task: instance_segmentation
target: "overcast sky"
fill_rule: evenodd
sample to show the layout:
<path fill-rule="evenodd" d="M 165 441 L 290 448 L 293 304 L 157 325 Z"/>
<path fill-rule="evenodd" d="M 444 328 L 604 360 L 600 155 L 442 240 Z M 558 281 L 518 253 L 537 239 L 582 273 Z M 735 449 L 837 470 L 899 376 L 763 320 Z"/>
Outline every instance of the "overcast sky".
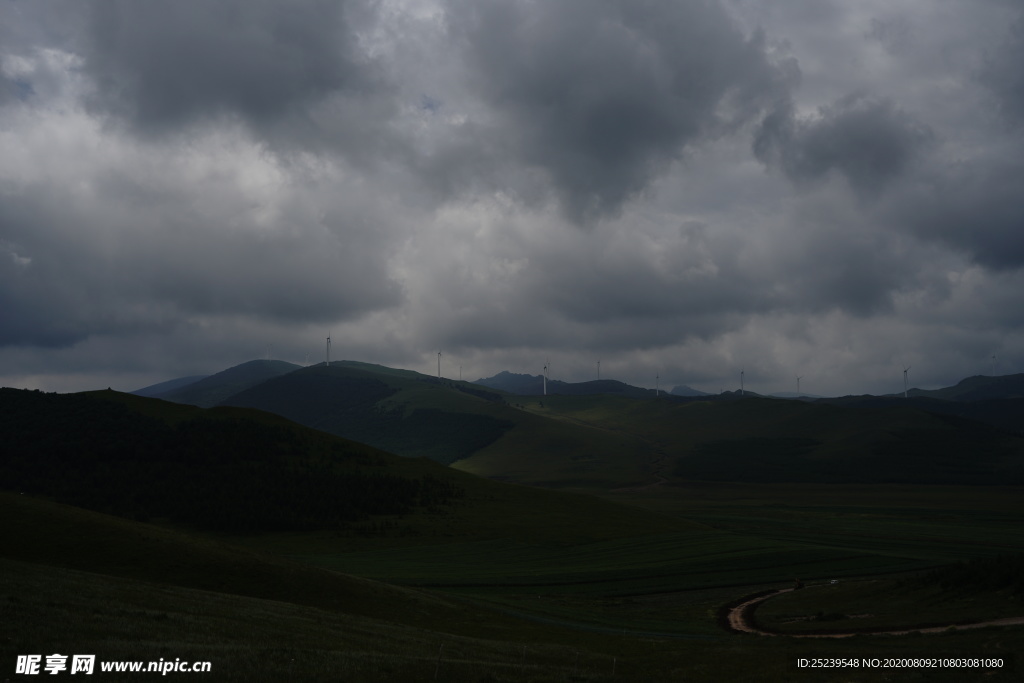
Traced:
<path fill-rule="evenodd" d="M 909 366 L 912 387 L 937 388 L 974 374 L 1024 372 L 1024 17 L 1019 0 L 352 0 L 0 1 L 0 385 L 66 391 L 111 387 L 126 391 L 183 375 L 208 374 L 257 357 L 319 363 L 330 334 L 333 356 L 434 373 L 439 349 L 445 376 L 475 379 L 505 370 L 537 374 L 549 358 L 552 378 L 575 382 L 607 376 L 643 386 L 686 384 L 709 392 L 738 388 L 742 368 L 748 389 L 765 392 L 796 390 L 827 395 L 902 391 L 902 368 Z"/>

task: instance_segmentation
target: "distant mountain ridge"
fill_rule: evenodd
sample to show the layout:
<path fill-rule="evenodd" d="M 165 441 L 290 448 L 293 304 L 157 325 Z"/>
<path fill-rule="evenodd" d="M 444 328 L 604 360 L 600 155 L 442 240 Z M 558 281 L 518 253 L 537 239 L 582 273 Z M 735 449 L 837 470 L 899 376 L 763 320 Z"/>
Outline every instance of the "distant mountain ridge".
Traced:
<path fill-rule="evenodd" d="M 670 393 L 674 395 L 691 397 L 692 396 L 709 396 L 713 394 L 695 389 L 686 385 L 677 385 L 671 389 Z"/>
<path fill-rule="evenodd" d="M 965 378 L 953 386 L 935 390 L 909 389 L 908 395 L 914 397 L 923 397 L 964 402 L 993 399 L 1024 398 L 1024 374 L 1015 374 L 999 376 L 986 376 L 982 375 Z"/>
<path fill-rule="evenodd" d="M 165 400 L 199 406 L 205 408 L 216 406 L 233 395 L 271 379 L 301 369 L 300 365 L 278 360 L 253 360 L 227 369 L 196 381 L 153 396 Z M 147 395 L 137 392 L 132 392 L 138 395 Z"/>
<path fill-rule="evenodd" d="M 659 392 L 654 389 L 636 387 L 617 380 L 606 379 L 575 383 L 547 379 L 547 395 L 570 395 L 577 396 L 586 395 L 609 394 L 639 398 L 652 398 L 656 395 L 703 396 L 709 395 L 684 386 L 678 386 L 671 391 L 663 389 Z M 508 371 L 503 371 L 491 377 L 478 379 L 472 383 L 522 396 L 540 396 L 544 394 L 544 376 L 513 373 Z M 678 389 L 686 390 L 691 393 L 676 392 Z"/>
<path fill-rule="evenodd" d="M 210 375 L 197 375 L 169 380 L 152 385 L 130 392 L 132 394 L 143 397 L 152 398 L 157 398 L 174 391 L 182 389 L 187 386 L 204 379 Z"/>
<path fill-rule="evenodd" d="M 278 361 L 251 361 L 169 392 L 161 398 L 181 403 L 258 408 L 302 424 L 403 456 L 424 457 L 482 476 L 540 486 L 617 487 L 668 477 L 703 480 L 934 483 L 1023 481 L 1024 398 L 966 399 L 1016 391 L 1020 377 L 970 378 L 954 387 L 932 391 L 939 396 L 851 396 L 828 399 L 762 397 L 751 391 L 726 391 L 715 395 L 683 396 L 636 387 L 611 379 L 577 383 L 550 380 L 544 396 L 544 377 L 506 372 L 471 383 L 356 361 L 341 361 L 304 367 Z M 652 448 L 671 455 L 668 460 L 652 459 Z"/>

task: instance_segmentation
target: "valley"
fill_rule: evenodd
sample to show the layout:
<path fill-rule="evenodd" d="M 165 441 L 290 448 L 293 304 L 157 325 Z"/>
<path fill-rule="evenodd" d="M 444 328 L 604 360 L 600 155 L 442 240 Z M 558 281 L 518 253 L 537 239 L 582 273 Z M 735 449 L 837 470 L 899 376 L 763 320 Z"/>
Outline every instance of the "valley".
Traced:
<path fill-rule="evenodd" d="M 930 671 L 926 680 L 1015 680 L 1024 627 L 1010 624 L 921 635 L 811 640 L 734 634 L 724 624 L 729 607 L 743 596 L 806 584 L 808 588 L 768 600 L 756 610 L 760 622 L 789 633 L 839 631 L 854 623 L 875 629 L 1024 616 L 1018 587 L 983 585 L 968 572 L 949 585 L 918 583 L 938 568 L 1024 555 L 1021 438 L 990 423 L 947 417 L 908 406 L 860 408 L 780 399 L 633 398 L 608 394 L 524 396 L 362 364 L 342 363 L 283 371 L 206 407 L 104 391 L 64 395 L 2 390 L 5 442 L 0 455 L 0 504 L 5 520 L 0 553 L 4 656 L 91 648 L 109 659 L 154 659 L 168 655 L 214 662 L 217 680 L 450 680 L 455 681 L 752 680 L 889 680 L 885 671 L 797 671 L 797 656 L 1002 657 L 1007 665 L 982 671 Z M 338 432 L 372 437 L 353 441 Z"/>

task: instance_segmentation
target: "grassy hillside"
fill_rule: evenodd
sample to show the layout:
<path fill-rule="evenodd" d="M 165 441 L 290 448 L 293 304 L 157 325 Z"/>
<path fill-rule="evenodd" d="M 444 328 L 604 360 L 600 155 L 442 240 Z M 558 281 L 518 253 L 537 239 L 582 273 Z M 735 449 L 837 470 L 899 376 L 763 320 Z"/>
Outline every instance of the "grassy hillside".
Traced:
<path fill-rule="evenodd" d="M 203 410 L 112 392 L 61 395 L 6 389 L 0 391 L 0 428 L 6 437 L 0 449 L 0 488 L 44 495 L 82 507 L 140 519 L 159 519 L 205 529 L 240 532 L 329 528 L 344 531 L 373 517 L 409 514 L 413 509 L 448 505 L 464 493 L 448 476 L 391 469 L 396 458 L 367 447 L 303 429 L 276 416 L 234 409 Z M 435 474 L 447 475 L 441 467 Z"/>
<path fill-rule="evenodd" d="M 626 435 L 611 439 L 603 428 L 555 420 L 519 408 L 518 398 L 470 383 L 442 380 L 410 372 L 346 361 L 302 369 L 263 383 L 225 400 L 228 405 L 252 407 L 279 414 L 299 423 L 401 455 L 426 457 L 447 464 L 475 455 L 474 465 L 462 468 L 472 472 L 486 458 L 502 458 L 501 467 L 485 473 L 492 478 L 566 486 L 576 482 L 599 487 L 642 481 L 649 476 L 647 450 L 643 440 Z M 552 477 L 531 477 L 539 458 L 546 462 Z"/>
<path fill-rule="evenodd" d="M 548 395 L 589 395 L 608 394 L 638 398 L 655 397 L 655 390 L 636 387 L 619 381 L 610 379 L 573 383 L 549 379 L 546 384 Z M 525 396 L 543 396 L 544 385 L 543 376 L 511 373 L 506 371 L 489 378 L 478 379 L 473 383 L 513 394 Z M 662 390 L 663 395 L 668 393 Z"/>
<path fill-rule="evenodd" d="M 181 389 L 198 381 L 206 378 L 209 375 L 195 375 L 197 376 L 182 377 L 162 382 L 133 391 L 132 394 L 145 397 L 156 398 L 175 390 Z"/>
<path fill-rule="evenodd" d="M 447 537 L 455 535 L 575 540 L 680 530 L 685 524 L 584 496 L 567 496 L 480 479 L 422 458 L 403 458 L 302 426 L 270 413 L 231 407 L 204 409 L 110 391 L 62 395 L 3 388 L 0 392 L 0 428 L 6 437 L 0 445 L 0 489 L 46 496 L 62 502 L 134 518 L 160 520 L 201 529 L 235 534 L 324 530 L 334 538 L 374 536 Z M 451 391 L 456 400 L 470 400 L 488 407 L 492 402 Z"/>
<path fill-rule="evenodd" d="M 875 408 L 753 398 L 730 401 L 691 401 L 684 403 L 656 400 L 641 401 L 612 396 L 523 398 L 524 407 L 533 414 L 566 423 L 604 430 L 611 440 L 639 439 L 645 446 L 653 481 L 684 479 L 717 481 L 947 483 L 1024 484 L 1024 438 L 972 420 L 932 414 L 900 402 Z M 524 457 L 490 448 L 455 466 L 487 476 L 506 472 Z M 535 483 L 566 476 L 558 458 L 536 456 L 526 482 Z"/>
<path fill-rule="evenodd" d="M 965 378 L 953 386 L 935 390 L 912 389 L 908 392 L 910 396 L 922 397 L 965 402 L 973 401 L 1012 398 L 1024 398 L 1024 374 L 1015 374 L 1000 376 L 985 376 L 981 375 Z"/>
<path fill-rule="evenodd" d="M 715 619 L 723 606 L 744 594 L 793 582 L 839 577 L 844 581 L 1024 550 L 1024 521 L 1019 488 L 733 484 L 670 482 L 607 493 L 608 499 L 486 481 L 421 458 L 401 458 L 295 425 L 275 415 L 239 408 L 203 409 L 106 391 L 64 396 L 4 389 L 0 394 L 5 442 L 0 447 L 0 489 L 41 463 L 52 464 L 45 476 L 18 482 L 57 487 L 49 495 L 92 495 L 92 488 L 132 505 L 147 472 L 158 472 L 169 491 L 208 479 L 219 484 L 210 499 L 253 505 L 265 499 L 271 520 L 310 496 L 304 486 L 332 485 L 350 475 L 418 482 L 431 478 L 460 494 L 430 504 L 416 499 L 400 514 L 365 510 L 367 517 L 344 527 L 310 512 L 311 527 L 228 528 L 168 513 L 159 526 L 70 507 L 21 493 L 0 494 L 0 606 L 0 658 L 8 663 L 23 653 L 94 652 L 104 659 L 179 658 L 214 662 L 211 680 L 240 681 L 473 681 L 850 680 L 848 671 L 820 671 L 813 678 L 793 666 L 798 656 L 975 656 L 1019 652 L 1024 632 L 1019 627 L 918 638 L 822 642 L 729 636 Z M 470 404 L 484 416 L 515 415 L 515 424 L 487 448 L 498 457 L 516 433 L 541 445 L 556 435 L 591 434 L 612 454 L 622 438 L 661 449 L 676 433 L 659 415 L 679 406 L 578 397 L 574 415 L 557 414 L 555 402 L 519 409 L 450 387 L 394 375 L 380 406 L 412 413 L 430 400 L 446 411 Z M 925 680 L 1014 680 L 1018 671 L 938 672 Z M 569 459 L 543 466 L 555 449 L 520 456 L 523 469 L 559 476 Z M 785 411 L 769 420 L 754 406 L 748 420 L 784 426 Z M 892 671 L 861 671 L 855 681 L 887 681 Z M 708 430 L 736 416 L 712 412 L 705 416 Z M 618 432 L 636 424 L 650 424 L 643 439 Z M 383 377 L 352 367 L 345 378 Z M 181 496 L 193 506 L 204 506 L 203 497 Z M 894 621 L 920 606 L 910 600 Z M 270 504 L 282 495 L 293 496 L 285 506 Z M 173 479 L 178 466 L 190 479 Z M 155 487 L 139 498 L 160 497 Z"/>
<path fill-rule="evenodd" d="M 897 397 L 849 396 L 840 398 L 819 400 L 818 404 L 826 404 L 862 410 L 875 410 L 912 409 L 939 415 L 947 415 L 965 418 L 993 426 L 1005 431 L 1024 436 L 1024 398 L 998 398 L 966 401 L 952 400 L 923 396 Z"/>
<path fill-rule="evenodd" d="M 211 539 L 5 491 L 0 494 L 0 511 L 6 523 L 0 527 L 0 558 L 203 590 L 281 601 L 327 609 L 342 609 L 347 613 L 379 618 L 402 614 L 410 616 L 409 623 L 441 621 L 458 611 L 451 605 L 425 594 L 264 555 Z M 422 620 L 415 615 L 425 611 Z"/>
<path fill-rule="evenodd" d="M 310 367 L 272 379 L 228 398 L 225 405 L 252 407 L 282 415 L 301 424 L 368 444 L 395 453 L 412 457 L 428 457 L 446 463 L 466 456 L 500 437 L 513 424 L 483 409 L 476 404 L 502 402 L 500 395 L 477 388 L 454 389 L 433 378 L 404 376 L 398 373 L 370 370 L 350 364 L 335 363 L 330 366 Z"/>
<path fill-rule="evenodd" d="M 862 631 L 917 626 L 947 627 L 951 625 L 1024 616 L 1024 584 L 1021 577 L 1024 570 L 1024 556 L 1012 555 L 989 558 L 981 558 L 942 567 L 915 576 L 899 578 L 880 578 L 822 583 L 770 599 L 757 609 L 757 623 L 765 629 L 785 633 L 825 633 L 845 630 Z"/>
<path fill-rule="evenodd" d="M 175 402 L 205 407 L 211 407 L 217 405 L 232 395 L 270 379 L 296 370 L 303 366 L 277 360 L 253 360 L 225 370 L 182 387 L 160 394 L 159 398 Z"/>
<path fill-rule="evenodd" d="M 458 382 L 365 363 L 345 361 L 293 370 L 256 383 L 222 400 L 221 404 L 258 408 L 299 423 L 404 456 L 426 457 L 477 475 L 538 486 L 606 489 L 669 480 L 815 482 L 1024 483 L 1024 399 L 957 401 L 928 398 L 849 397 L 815 402 L 774 400 L 732 393 L 705 399 L 653 395 L 610 380 L 564 386 L 576 394 L 521 396 L 467 382 Z M 517 391 L 536 378 L 505 373 L 490 380 Z M 968 392 L 1014 379 L 1010 378 L 974 378 L 961 383 Z M 268 366 L 248 364 L 249 373 Z"/>

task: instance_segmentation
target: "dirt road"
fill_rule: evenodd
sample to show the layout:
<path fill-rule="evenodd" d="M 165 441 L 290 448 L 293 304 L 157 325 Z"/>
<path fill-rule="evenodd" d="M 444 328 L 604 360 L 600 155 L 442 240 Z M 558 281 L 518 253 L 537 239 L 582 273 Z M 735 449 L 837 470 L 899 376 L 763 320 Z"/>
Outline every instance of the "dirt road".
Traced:
<path fill-rule="evenodd" d="M 797 638 L 844 638 L 856 635 L 903 635 L 913 633 L 941 633 L 952 627 L 962 630 L 994 626 L 1019 625 L 1024 624 L 1024 617 L 1015 617 L 963 624 L 952 624 L 944 626 L 861 632 L 839 632 L 824 634 L 787 634 L 769 632 L 757 628 L 752 618 L 753 612 L 757 605 L 770 598 L 795 589 L 787 588 L 753 598 L 734 607 L 728 612 L 728 625 L 735 631 L 768 636 L 785 636 Z"/>

